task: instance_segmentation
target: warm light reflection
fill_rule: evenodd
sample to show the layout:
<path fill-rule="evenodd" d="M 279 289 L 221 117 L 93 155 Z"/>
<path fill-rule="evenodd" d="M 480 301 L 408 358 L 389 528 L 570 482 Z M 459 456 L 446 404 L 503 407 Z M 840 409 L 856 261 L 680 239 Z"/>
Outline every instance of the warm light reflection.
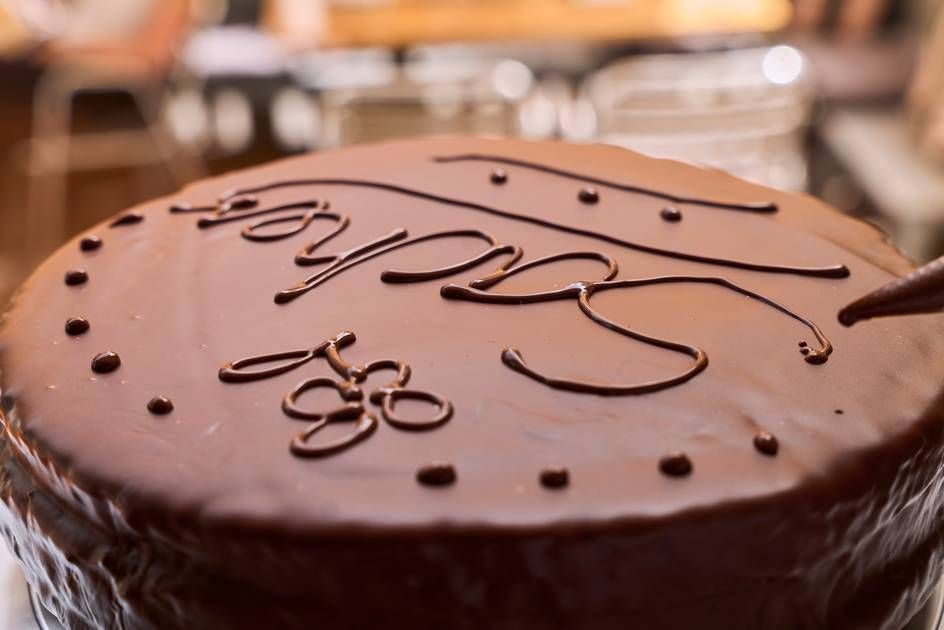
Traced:
<path fill-rule="evenodd" d="M 772 48 L 766 53 L 762 61 L 762 71 L 765 77 L 773 83 L 783 85 L 794 82 L 801 75 L 803 68 L 803 58 L 799 51 L 792 47 L 784 45 L 780 45 Z"/>

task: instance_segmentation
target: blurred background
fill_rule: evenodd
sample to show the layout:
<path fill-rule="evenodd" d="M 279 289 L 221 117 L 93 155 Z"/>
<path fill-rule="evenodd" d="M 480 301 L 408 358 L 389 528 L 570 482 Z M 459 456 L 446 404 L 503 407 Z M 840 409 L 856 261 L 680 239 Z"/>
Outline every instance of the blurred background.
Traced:
<path fill-rule="evenodd" d="M 298 153 L 399 136 L 432 133 L 485 133 L 609 143 L 719 168 L 774 187 L 815 193 L 841 209 L 879 223 L 914 260 L 925 261 L 944 250 L 944 1 L 935 0 L 0 0 L 0 302 L 61 241 L 131 204 L 172 191 L 195 178 Z"/>

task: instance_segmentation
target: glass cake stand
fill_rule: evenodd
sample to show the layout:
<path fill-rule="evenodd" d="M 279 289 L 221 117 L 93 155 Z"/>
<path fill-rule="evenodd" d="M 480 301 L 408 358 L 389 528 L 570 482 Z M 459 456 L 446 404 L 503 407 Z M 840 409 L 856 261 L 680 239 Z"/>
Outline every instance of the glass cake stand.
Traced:
<path fill-rule="evenodd" d="M 944 582 L 935 591 L 928 603 L 902 630 L 944 630 L 944 590 Z M 58 621 L 45 607 L 32 590 L 27 585 L 30 605 L 38 630 L 63 630 L 63 626 Z"/>
<path fill-rule="evenodd" d="M 15 560 L 4 543 L 0 540 L 0 630 L 61 630 L 62 626 L 30 590 L 23 577 Z M 944 582 L 935 591 L 927 604 L 903 630 L 944 630 Z"/>

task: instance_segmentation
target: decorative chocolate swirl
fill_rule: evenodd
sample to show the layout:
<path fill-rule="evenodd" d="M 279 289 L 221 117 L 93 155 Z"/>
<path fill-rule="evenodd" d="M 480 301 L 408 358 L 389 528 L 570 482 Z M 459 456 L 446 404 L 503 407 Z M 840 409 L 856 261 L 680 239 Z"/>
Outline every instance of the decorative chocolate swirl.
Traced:
<path fill-rule="evenodd" d="M 518 246 L 500 244 L 492 235 L 477 229 L 449 230 L 410 238 L 406 228 L 397 228 L 355 247 L 332 254 L 317 254 L 318 249 L 349 227 L 351 217 L 328 210 L 328 204 L 310 200 L 259 209 L 258 194 L 275 189 L 302 186 L 352 186 L 378 189 L 521 221 L 657 255 L 702 263 L 765 272 L 831 278 L 848 277 L 848 269 L 843 264 L 826 267 L 792 267 L 702 256 L 645 245 L 598 232 L 387 183 L 355 179 L 325 178 L 280 181 L 226 193 L 216 206 L 195 206 L 179 201 L 170 211 L 211 213 L 197 222 L 201 229 L 236 221 L 268 217 L 242 227 L 242 238 L 258 242 L 281 240 L 301 233 L 317 220 L 330 220 L 337 224 L 329 232 L 302 248 L 294 258 L 298 266 L 321 265 L 320 269 L 294 286 L 276 293 L 273 301 L 280 304 L 294 300 L 333 277 L 374 258 L 419 243 L 448 238 L 469 237 L 483 240 L 487 247 L 472 258 L 434 269 L 415 271 L 385 270 L 380 279 L 389 283 L 426 281 L 454 275 L 500 255 L 509 257 L 494 271 L 469 283 L 467 287 L 449 284 L 440 288 L 441 297 L 486 303 L 523 304 L 575 298 L 582 313 L 595 323 L 637 341 L 691 357 L 693 365 L 677 375 L 658 380 L 620 384 L 589 382 L 549 376 L 529 366 L 519 350 L 509 347 L 500 354 L 504 365 L 545 385 L 562 390 L 603 395 L 638 395 L 657 391 L 689 381 L 708 366 L 708 356 L 702 348 L 641 333 L 605 317 L 592 306 L 591 298 L 596 292 L 670 283 L 712 284 L 759 301 L 808 326 L 820 345 L 816 350 L 801 341 L 799 350 L 809 364 L 823 364 L 833 350 L 829 341 L 815 323 L 771 299 L 718 276 L 678 275 L 616 280 L 619 270 L 615 259 L 604 253 L 593 251 L 564 252 L 518 264 L 524 251 Z M 344 450 L 372 435 L 379 423 L 366 409 L 360 383 L 374 370 L 393 370 L 397 376 L 389 385 L 375 389 L 367 399 L 379 407 L 385 422 L 402 430 L 427 430 L 444 424 L 452 416 L 452 404 L 433 393 L 404 389 L 411 375 L 408 365 L 396 360 L 381 360 L 358 366 L 345 363 L 339 351 L 354 341 L 353 333 L 344 332 L 311 348 L 244 358 L 223 366 L 218 376 L 225 382 L 243 382 L 273 377 L 297 368 L 321 356 L 342 379 L 316 377 L 303 381 L 285 395 L 281 408 L 287 416 L 312 422 L 291 442 L 291 451 L 301 457 L 319 457 Z M 577 281 L 558 289 L 532 293 L 502 294 L 487 291 L 509 277 L 543 265 L 574 259 L 595 260 L 607 268 L 599 281 Z M 488 156 L 473 155 L 436 158 L 439 162 L 471 160 L 492 161 L 543 171 L 597 185 L 659 197 L 673 202 L 752 212 L 775 212 L 774 204 L 734 204 L 679 197 L 571 173 L 537 164 Z M 305 410 L 297 402 L 304 393 L 319 388 L 335 389 L 344 404 L 327 412 Z M 433 419 L 418 421 L 404 419 L 395 412 L 396 401 L 407 398 L 428 402 L 438 409 Z M 309 441 L 327 425 L 337 422 L 351 422 L 352 431 L 332 442 L 313 444 Z M 598 203 L 599 196 L 594 187 L 585 185 L 578 195 L 584 203 Z M 668 221 L 678 221 L 682 213 L 672 206 L 660 214 Z M 491 174 L 494 183 L 506 183 L 507 175 L 498 168 Z M 275 233 L 265 229 L 275 225 L 288 227 Z M 675 467 L 670 474 L 688 474 Z M 252 369 L 263 364 L 275 364 L 265 368 Z"/>
<path fill-rule="evenodd" d="M 814 350 L 804 343 L 800 350 L 808 364 L 823 364 L 832 352 L 832 345 L 819 328 L 813 322 L 773 300 L 720 277 L 702 276 L 666 276 L 620 280 L 614 279 L 618 273 L 617 263 L 608 256 L 595 252 L 569 252 L 536 259 L 496 272 L 472 282 L 466 287 L 451 284 L 441 287 L 441 295 L 447 299 L 458 299 L 485 303 L 518 305 L 565 299 L 576 299 L 580 309 L 591 321 L 622 335 L 647 344 L 690 356 L 695 362 L 682 373 L 665 379 L 631 384 L 602 384 L 548 376 L 528 366 L 519 350 L 505 347 L 501 356 L 503 363 L 512 369 L 548 386 L 558 389 L 602 395 L 637 395 L 661 390 L 688 381 L 707 367 L 708 357 L 704 350 L 694 346 L 655 337 L 633 330 L 605 317 L 593 308 L 590 298 L 597 292 L 659 284 L 680 283 L 713 284 L 744 295 L 769 306 L 806 325 L 820 344 L 820 348 Z M 606 266 L 606 272 L 601 280 L 574 282 L 562 288 L 530 293 L 505 294 L 488 292 L 488 289 L 508 278 L 529 269 L 568 259 L 584 259 L 597 260 Z"/>
<path fill-rule="evenodd" d="M 405 229 L 399 228 L 360 246 L 332 255 L 312 256 L 315 248 L 337 234 L 339 229 L 306 248 L 295 258 L 298 264 L 327 264 L 324 268 L 290 288 L 276 293 L 274 300 L 279 304 L 289 302 L 313 289 L 332 277 L 375 257 L 422 242 L 455 237 L 475 237 L 487 242 L 488 247 L 477 255 L 454 264 L 433 269 L 420 271 L 387 270 L 382 273 L 381 280 L 391 283 L 418 282 L 446 277 L 474 267 L 491 258 L 505 254 L 512 254 L 512 261 L 521 256 L 520 249 L 507 245 L 498 245 L 494 237 L 480 230 L 455 230 L 432 233 L 405 240 L 409 233 Z"/>
<path fill-rule="evenodd" d="M 420 431 L 434 429 L 446 423 L 454 413 L 452 403 L 434 393 L 421 390 L 405 389 L 411 375 L 410 366 L 400 361 L 388 359 L 372 361 L 363 365 L 348 364 L 340 354 L 340 350 L 357 340 L 353 332 L 343 331 L 311 348 L 262 355 L 241 359 L 224 365 L 219 372 L 220 380 L 231 383 L 242 383 L 274 377 L 298 368 L 316 358 L 324 358 L 341 379 L 315 377 L 302 381 L 286 394 L 282 402 L 282 411 L 291 418 L 310 421 L 309 425 L 294 437 L 289 450 L 298 457 L 321 457 L 340 452 L 368 438 L 377 429 L 378 421 L 365 407 L 363 391 L 359 385 L 373 372 L 392 369 L 396 375 L 388 385 L 377 388 L 370 393 L 368 400 L 379 407 L 384 421 L 399 430 Z M 343 403 L 340 407 L 327 411 L 309 411 L 300 406 L 298 401 L 302 394 L 321 387 L 336 390 Z M 430 403 L 438 410 L 431 419 L 417 420 L 404 418 L 395 411 L 396 402 L 403 399 L 413 399 Z M 316 434 L 330 424 L 339 422 L 354 423 L 351 432 L 332 441 L 316 444 L 309 442 Z M 266 364 L 274 364 L 267 368 L 247 369 Z"/>
<path fill-rule="evenodd" d="M 369 180 L 342 178 L 313 178 L 277 181 L 229 192 L 222 203 L 236 196 L 253 195 L 282 188 L 309 186 L 341 186 L 366 188 L 382 190 L 494 215 L 608 243 L 650 254 L 693 262 L 760 272 L 827 278 L 844 278 L 849 276 L 848 268 L 841 264 L 822 267 L 811 267 L 767 264 L 733 259 L 713 257 L 661 248 L 621 238 L 614 235 L 583 228 L 557 223 L 553 221 L 468 201 L 448 197 L 394 184 Z M 726 208 L 759 212 L 770 212 L 771 205 L 745 204 L 733 204 L 668 196 L 648 191 L 653 195 L 679 203 L 689 203 L 721 208 Z M 601 186 L 610 184 L 614 187 L 639 192 L 632 187 L 602 182 Z M 587 177 L 586 181 L 601 183 Z"/>
<path fill-rule="evenodd" d="M 494 237 L 479 230 L 455 230 L 432 233 L 409 239 L 407 230 L 401 227 L 356 247 L 333 254 L 316 255 L 316 250 L 347 228 L 351 221 L 347 216 L 327 211 L 315 201 L 291 203 L 255 211 L 259 193 L 286 187 L 318 185 L 356 186 L 381 189 L 519 220 L 664 256 L 752 270 L 824 277 L 847 277 L 848 271 L 842 264 L 830 267 L 789 267 L 711 258 L 650 247 L 605 234 L 558 224 L 547 220 L 380 182 L 345 179 L 309 179 L 274 182 L 226 193 L 211 217 L 199 219 L 198 226 L 205 229 L 222 223 L 299 210 L 304 212 L 273 218 L 245 227 L 241 235 L 249 240 L 274 240 L 298 234 L 319 218 L 333 220 L 338 224 L 332 231 L 302 249 L 295 257 L 296 265 L 324 265 L 321 269 L 294 286 L 275 294 L 275 303 L 288 303 L 331 278 L 370 259 L 421 242 L 454 237 L 474 237 L 485 241 L 487 248 L 475 256 L 455 264 L 431 270 L 409 272 L 387 269 L 380 275 L 384 282 L 416 282 L 446 277 L 474 267 L 493 257 L 506 254 L 510 257 L 493 272 L 463 287 L 451 284 L 441 288 L 442 297 L 490 303 L 520 304 L 575 298 L 581 311 L 592 321 L 631 339 L 692 357 L 694 363 L 684 372 L 665 379 L 629 384 L 604 384 L 551 377 L 530 367 L 519 350 L 507 347 L 500 357 L 508 367 L 552 388 L 602 395 L 636 395 L 657 391 L 686 382 L 708 367 L 708 356 L 701 348 L 640 333 L 607 318 L 591 306 L 591 295 L 600 291 L 670 283 L 713 284 L 760 301 L 808 326 L 821 346 L 815 350 L 802 341 L 799 350 L 809 364 L 824 364 L 833 349 L 828 339 L 813 322 L 773 300 L 718 276 L 679 275 L 617 280 L 618 268 L 611 256 L 597 252 L 566 252 L 518 264 L 523 249 L 510 245 L 500 245 Z M 587 259 L 601 261 L 608 269 L 600 281 L 577 281 L 560 289 L 526 294 L 496 294 L 486 290 L 514 274 L 539 266 L 570 259 Z M 435 159 L 440 162 L 478 160 L 508 163 L 632 192 L 641 192 L 634 187 L 582 176 L 537 164 L 484 156 L 455 156 Z M 777 209 L 770 204 L 733 204 L 676 197 L 653 190 L 645 193 L 679 203 L 696 203 L 713 207 L 758 212 L 771 212 Z M 244 366 L 274 360 L 291 359 L 284 369 L 291 369 L 328 351 L 330 344 L 308 350 L 244 360 Z M 391 406 L 399 398 L 412 396 L 393 386 L 385 396 L 385 419 L 396 426 L 397 420 Z M 282 223 L 295 224 L 283 232 L 261 236 L 255 233 L 259 228 Z M 232 378 L 237 364 L 221 372 L 221 379 Z M 187 204 L 177 204 L 172 210 L 198 211 Z M 439 405 L 439 398 L 413 396 Z M 365 423 L 359 430 L 364 437 L 370 431 Z M 338 363 L 334 369 L 345 376 Z"/>
<path fill-rule="evenodd" d="M 434 157 L 434 161 L 440 163 L 448 163 L 473 161 L 494 163 L 520 167 L 579 181 L 585 184 L 592 184 L 657 198 L 672 202 L 724 209 L 760 213 L 775 213 L 778 209 L 774 202 L 757 202 L 749 203 L 727 202 L 680 196 L 635 185 L 626 184 L 574 172 L 534 162 L 497 155 L 471 153 L 456 155 Z"/>

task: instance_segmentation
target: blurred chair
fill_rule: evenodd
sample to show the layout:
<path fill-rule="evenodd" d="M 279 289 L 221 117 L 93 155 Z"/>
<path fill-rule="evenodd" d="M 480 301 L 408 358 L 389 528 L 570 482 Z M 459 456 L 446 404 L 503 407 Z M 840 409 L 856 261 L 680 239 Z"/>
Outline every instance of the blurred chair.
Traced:
<path fill-rule="evenodd" d="M 569 125 L 581 129 L 582 136 L 650 154 L 715 167 L 754 181 L 782 189 L 803 190 L 807 182 L 807 164 L 804 152 L 804 137 L 811 114 L 812 97 L 802 54 L 789 46 L 715 52 L 633 56 L 605 67 L 585 82 L 575 112 L 580 116 Z"/>
<path fill-rule="evenodd" d="M 793 26 L 797 31 L 816 32 L 829 35 L 843 41 L 859 41 L 875 38 L 882 29 L 895 21 L 901 5 L 906 4 L 901 0 L 794 0 L 794 15 Z"/>
<path fill-rule="evenodd" d="M 65 234 L 65 198 L 69 173 L 73 171 L 124 167 L 148 164 L 162 164 L 180 185 L 202 173 L 202 165 L 194 155 L 177 144 L 161 123 L 161 112 L 168 81 L 176 66 L 176 54 L 191 28 L 191 0 L 155 0 L 136 30 L 121 37 L 75 42 L 51 40 L 41 49 L 38 58 L 43 70 L 34 91 L 34 118 L 29 153 L 30 188 L 28 230 L 33 243 L 56 244 Z M 107 130 L 75 134 L 72 129 L 74 98 L 81 93 L 126 92 L 139 111 L 143 125 L 139 130 Z"/>
<path fill-rule="evenodd" d="M 379 50 L 312 53 L 298 65 L 295 72 L 296 80 L 316 95 L 320 120 L 320 146 L 334 146 L 406 136 L 446 133 L 466 133 L 516 135 L 520 128 L 519 119 L 520 107 L 533 88 L 534 78 L 529 68 L 516 60 L 491 58 L 464 47 L 443 46 L 413 50 L 401 64 L 387 52 Z"/>
<path fill-rule="evenodd" d="M 262 112 L 266 118 L 272 106 L 272 98 L 284 86 L 292 82 L 288 71 L 289 57 L 279 42 L 252 26 L 246 25 L 223 25 L 202 30 L 191 37 L 182 54 L 183 78 L 178 83 L 181 92 L 188 92 L 200 101 L 207 115 L 208 141 L 216 151 L 228 155 L 243 151 L 252 141 L 256 133 L 254 112 Z"/>

